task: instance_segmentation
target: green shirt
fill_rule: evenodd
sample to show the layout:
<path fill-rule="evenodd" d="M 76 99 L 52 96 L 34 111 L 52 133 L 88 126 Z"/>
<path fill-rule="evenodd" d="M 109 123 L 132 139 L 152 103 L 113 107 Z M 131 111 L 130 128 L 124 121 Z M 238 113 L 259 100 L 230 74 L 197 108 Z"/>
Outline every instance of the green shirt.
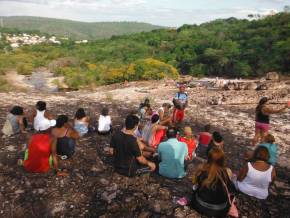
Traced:
<path fill-rule="evenodd" d="M 185 176 L 186 174 L 184 168 L 184 163 L 185 159 L 188 154 L 188 149 L 186 144 L 182 142 L 179 142 L 176 138 L 172 138 L 162 143 L 158 146 L 158 153 L 161 160 L 160 164 L 159 165 L 159 174 L 165 177 L 172 178 L 181 178 Z"/>

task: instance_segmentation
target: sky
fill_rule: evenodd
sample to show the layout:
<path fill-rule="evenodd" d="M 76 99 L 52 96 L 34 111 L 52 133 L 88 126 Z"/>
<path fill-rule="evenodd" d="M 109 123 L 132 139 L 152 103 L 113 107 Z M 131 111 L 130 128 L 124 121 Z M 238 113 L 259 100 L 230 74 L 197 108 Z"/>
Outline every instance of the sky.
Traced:
<path fill-rule="evenodd" d="M 235 17 L 240 18 L 246 18 L 248 14 L 267 14 L 272 10 L 276 12 L 281 11 L 285 5 L 290 5 L 290 0 L 0 0 L 0 16 L 36 16 L 58 18 L 90 22 L 109 21 L 136 21 L 171 27 L 177 27 L 186 24 L 198 24 L 221 18 Z"/>

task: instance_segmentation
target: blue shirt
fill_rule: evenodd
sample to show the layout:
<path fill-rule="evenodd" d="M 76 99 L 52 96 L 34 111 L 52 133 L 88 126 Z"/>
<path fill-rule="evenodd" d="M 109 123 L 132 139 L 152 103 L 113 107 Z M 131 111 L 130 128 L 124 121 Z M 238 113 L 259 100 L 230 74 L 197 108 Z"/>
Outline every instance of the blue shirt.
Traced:
<path fill-rule="evenodd" d="M 182 93 L 178 92 L 178 94 L 177 92 L 174 99 L 178 100 L 183 104 L 185 104 L 186 103 L 188 99 L 188 95 L 186 93 Z"/>
<path fill-rule="evenodd" d="M 186 174 L 184 168 L 184 164 L 185 158 L 188 154 L 188 149 L 186 144 L 182 142 L 180 142 L 175 138 L 171 138 L 173 139 L 170 139 L 165 142 L 160 143 L 158 147 L 158 152 L 159 156 L 161 159 L 161 161 L 159 165 L 159 174 L 165 177 L 172 178 L 181 178 L 185 176 Z"/>
<path fill-rule="evenodd" d="M 271 165 L 275 165 L 276 161 L 277 163 L 277 158 L 278 154 L 277 145 L 275 144 L 268 143 L 264 143 L 259 145 L 260 146 L 262 146 L 267 148 L 269 153 L 270 157 L 268 161 Z"/>

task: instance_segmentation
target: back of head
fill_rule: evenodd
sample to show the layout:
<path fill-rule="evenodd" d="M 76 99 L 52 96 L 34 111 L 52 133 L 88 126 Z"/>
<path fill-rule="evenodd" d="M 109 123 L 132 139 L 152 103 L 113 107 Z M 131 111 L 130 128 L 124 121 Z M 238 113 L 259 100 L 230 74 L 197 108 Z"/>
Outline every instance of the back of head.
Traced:
<path fill-rule="evenodd" d="M 170 109 L 171 108 L 171 104 L 167 103 L 163 103 L 162 106 L 164 108 Z"/>
<path fill-rule="evenodd" d="M 262 146 L 259 146 L 259 148 L 258 146 L 254 152 L 254 153 L 253 157 L 254 161 L 263 161 L 267 162 L 269 159 L 270 158 L 269 153 L 267 148 Z"/>
<path fill-rule="evenodd" d="M 158 114 L 154 114 L 151 118 L 151 123 L 154 124 L 158 122 L 159 120 L 159 115 Z"/>
<path fill-rule="evenodd" d="M 270 100 L 266 97 L 262 97 L 259 102 L 257 107 L 256 108 L 256 112 L 259 112 L 264 104 L 268 102 Z"/>
<path fill-rule="evenodd" d="M 267 143 L 273 144 L 275 141 L 275 139 L 273 135 L 272 134 L 268 134 L 264 137 L 264 141 Z"/>
<path fill-rule="evenodd" d="M 184 133 L 187 135 L 192 135 L 192 130 L 190 126 L 185 126 L 184 129 Z"/>
<path fill-rule="evenodd" d="M 220 148 L 214 147 L 209 151 L 208 156 L 208 160 L 207 164 L 203 165 L 205 166 L 202 170 L 207 173 L 207 178 L 203 181 L 202 186 L 211 187 L 215 185 L 216 183 L 220 178 L 221 177 L 224 179 L 228 179 L 228 176 L 226 175 L 225 164 L 225 157 L 224 153 Z"/>
<path fill-rule="evenodd" d="M 145 98 L 144 103 L 145 105 L 149 105 L 150 103 L 150 102 L 149 98 Z"/>
<path fill-rule="evenodd" d="M 221 143 L 223 140 L 223 138 L 219 132 L 214 132 L 213 135 L 213 140 L 218 143 Z"/>
<path fill-rule="evenodd" d="M 206 132 L 210 132 L 211 126 L 208 124 L 204 126 L 204 131 Z"/>
<path fill-rule="evenodd" d="M 167 130 L 166 134 L 168 139 L 175 138 L 177 137 L 177 133 L 178 133 L 177 129 L 174 127 L 169 127 Z"/>
<path fill-rule="evenodd" d="M 76 113 L 75 116 L 76 120 L 77 118 L 78 120 L 83 118 L 87 116 L 86 115 L 85 112 L 83 108 L 79 108 Z"/>
<path fill-rule="evenodd" d="M 101 115 L 104 116 L 108 116 L 109 112 L 109 109 L 107 108 L 103 108 L 101 112 Z"/>
<path fill-rule="evenodd" d="M 132 130 L 137 126 L 139 122 L 139 118 L 137 116 L 133 115 L 128 115 L 126 118 L 125 122 L 125 126 L 127 130 Z"/>
<path fill-rule="evenodd" d="M 19 115 L 23 115 L 24 113 L 23 108 L 19 106 L 14 106 L 10 111 L 11 114 L 18 116 Z"/>
<path fill-rule="evenodd" d="M 214 164 L 220 167 L 224 167 L 225 165 L 225 157 L 224 153 L 221 149 L 217 147 L 213 147 L 212 150 L 211 148 L 208 154 L 208 164 Z"/>
<path fill-rule="evenodd" d="M 42 101 L 38 101 L 36 104 L 36 108 L 38 111 L 42 111 L 46 110 L 46 102 Z"/>
<path fill-rule="evenodd" d="M 58 116 L 56 120 L 56 124 L 55 127 L 60 128 L 64 126 L 64 124 L 68 122 L 68 117 L 65 115 L 61 115 L 59 116 Z"/>

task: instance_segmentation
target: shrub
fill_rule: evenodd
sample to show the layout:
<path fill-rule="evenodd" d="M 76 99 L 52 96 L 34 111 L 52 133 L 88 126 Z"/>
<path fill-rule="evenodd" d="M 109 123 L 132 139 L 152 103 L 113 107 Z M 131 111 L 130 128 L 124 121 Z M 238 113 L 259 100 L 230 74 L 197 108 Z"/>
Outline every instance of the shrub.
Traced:
<path fill-rule="evenodd" d="M 5 78 L 1 77 L 0 78 L 0 91 L 2 92 L 6 92 L 11 90 L 12 88 L 12 86 L 7 82 Z"/>
<path fill-rule="evenodd" d="M 33 65 L 31 64 L 26 63 L 28 64 L 26 64 L 22 63 L 17 65 L 17 70 L 18 74 L 25 75 L 31 75 L 31 74 L 33 70 Z"/>

